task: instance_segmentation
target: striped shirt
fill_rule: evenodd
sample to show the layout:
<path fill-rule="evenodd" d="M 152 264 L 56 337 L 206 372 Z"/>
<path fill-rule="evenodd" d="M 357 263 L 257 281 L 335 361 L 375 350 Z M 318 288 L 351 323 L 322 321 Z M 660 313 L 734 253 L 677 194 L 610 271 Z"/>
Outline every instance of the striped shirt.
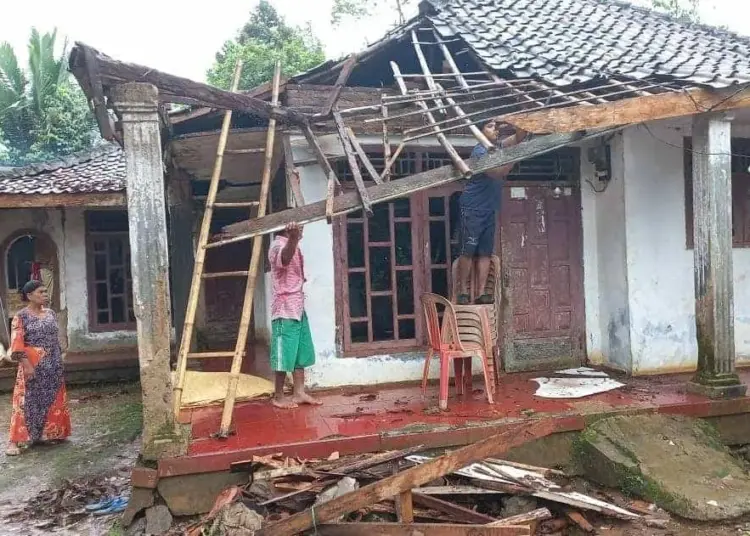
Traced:
<path fill-rule="evenodd" d="M 301 320 L 304 309 L 304 299 L 303 286 L 305 281 L 303 256 L 298 245 L 289 263 L 285 266 L 282 262 L 282 251 L 288 240 L 285 236 L 276 236 L 269 249 L 269 260 L 271 267 L 272 289 L 272 298 L 271 313 L 272 319 L 282 318 L 286 319 Z"/>

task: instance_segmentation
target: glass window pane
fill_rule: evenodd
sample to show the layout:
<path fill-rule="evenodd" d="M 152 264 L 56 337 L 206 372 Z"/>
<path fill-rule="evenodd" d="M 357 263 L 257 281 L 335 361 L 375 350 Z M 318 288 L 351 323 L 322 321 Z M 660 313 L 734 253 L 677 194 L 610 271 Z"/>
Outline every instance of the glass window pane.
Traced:
<path fill-rule="evenodd" d="M 392 300 L 390 296 L 376 296 L 371 299 L 373 339 L 375 341 L 392 340 L 395 338 L 393 322 Z"/>
<path fill-rule="evenodd" d="M 107 279 L 106 265 L 106 255 L 95 255 L 94 260 L 94 277 L 96 281 L 101 281 Z"/>
<path fill-rule="evenodd" d="M 394 207 L 394 216 L 400 218 L 406 218 L 411 216 L 410 207 L 411 203 L 409 198 L 401 198 L 393 201 Z"/>
<path fill-rule="evenodd" d="M 114 265 L 120 265 L 124 264 L 124 258 L 123 243 L 121 239 L 117 238 L 114 238 L 109 240 L 109 255 L 110 263 Z"/>
<path fill-rule="evenodd" d="M 370 267 L 370 282 L 372 291 L 383 291 L 392 289 L 391 274 L 391 251 L 390 247 L 370 247 L 369 257 Z"/>
<path fill-rule="evenodd" d="M 125 289 L 124 269 L 120 268 L 110 268 L 109 280 L 110 290 L 112 294 L 123 294 Z"/>
<path fill-rule="evenodd" d="M 445 264 L 447 257 L 447 243 L 445 231 L 445 224 L 441 221 L 430 222 L 430 256 L 432 264 Z"/>
<path fill-rule="evenodd" d="M 101 310 L 104 309 L 108 309 L 109 299 L 108 287 L 106 283 L 98 283 L 95 288 L 96 299 L 97 309 Z"/>
<path fill-rule="evenodd" d="M 399 335 L 399 339 L 411 339 L 415 338 L 415 319 L 403 319 L 398 321 Z"/>
<path fill-rule="evenodd" d="M 93 245 L 94 251 L 100 252 L 102 251 L 106 251 L 106 241 L 102 240 L 94 240 Z"/>
<path fill-rule="evenodd" d="M 397 304 L 398 314 L 414 314 L 414 297 L 413 274 L 411 271 L 398 271 L 396 276 L 397 282 Z"/>
<path fill-rule="evenodd" d="M 368 342 L 368 326 L 367 322 L 357 322 L 351 324 L 350 329 L 350 334 L 352 343 L 364 343 Z"/>
<path fill-rule="evenodd" d="M 359 223 L 349 223 L 347 226 L 347 252 L 348 266 L 352 268 L 365 266 L 364 249 L 364 243 L 363 224 Z"/>
<path fill-rule="evenodd" d="M 447 269 L 439 268 L 441 269 L 433 269 L 431 276 L 431 289 L 433 293 L 438 294 L 448 298 Z"/>
<path fill-rule="evenodd" d="M 367 316 L 366 305 L 366 288 L 365 273 L 350 273 L 348 277 L 349 303 L 349 313 L 351 318 L 358 318 Z"/>
<path fill-rule="evenodd" d="M 429 197 L 429 216 L 441 216 L 445 215 L 445 198 L 441 196 L 439 197 Z"/>
<path fill-rule="evenodd" d="M 125 323 L 125 305 L 123 297 L 114 297 L 111 301 L 112 323 Z"/>
<path fill-rule="evenodd" d="M 371 242 L 385 242 L 390 240 L 390 217 L 389 209 L 390 203 L 381 203 L 373 206 L 373 216 L 368 221 L 368 240 Z"/>
<path fill-rule="evenodd" d="M 412 229 L 410 223 L 403 222 L 395 224 L 395 246 L 396 266 L 408 266 L 412 265 Z"/>
<path fill-rule="evenodd" d="M 105 325 L 110 323 L 109 320 L 109 313 L 106 311 L 99 311 L 97 315 L 97 323 L 101 325 Z"/>

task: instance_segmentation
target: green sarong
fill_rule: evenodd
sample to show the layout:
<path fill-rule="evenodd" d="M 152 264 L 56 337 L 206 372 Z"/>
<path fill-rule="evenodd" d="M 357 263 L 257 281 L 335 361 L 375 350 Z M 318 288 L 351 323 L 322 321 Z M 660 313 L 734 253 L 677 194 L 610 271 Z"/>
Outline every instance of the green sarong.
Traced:
<path fill-rule="evenodd" d="M 270 362 L 272 370 L 276 372 L 292 372 L 297 369 L 302 369 L 312 366 L 315 362 L 315 353 L 308 320 L 305 312 L 300 320 L 281 318 L 272 320 L 272 331 L 270 355 Z"/>

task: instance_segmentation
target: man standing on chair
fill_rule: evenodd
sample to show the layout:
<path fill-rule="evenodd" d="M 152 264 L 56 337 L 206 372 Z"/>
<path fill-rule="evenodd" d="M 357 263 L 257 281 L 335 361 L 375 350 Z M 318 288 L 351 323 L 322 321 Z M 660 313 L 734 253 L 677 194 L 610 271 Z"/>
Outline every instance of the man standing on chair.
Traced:
<path fill-rule="evenodd" d="M 461 305 L 469 304 L 471 292 L 469 288 L 472 265 L 475 259 L 477 268 L 475 296 L 477 304 L 492 304 L 495 297 L 485 291 L 494 248 L 496 215 L 500 208 L 503 183 L 515 164 L 510 164 L 474 175 L 468 181 L 460 198 L 461 220 L 461 252 L 458 265 L 458 282 L 457 303 Z M 482 131 L 490 142 L 497 145 L 498 135 L 498 120 L 490 119 L 483 124 Z M 516 133 L 500 141 L 500 150 L 518 144 L 526 138 L 527 132 L 516 128 Z M 480 158 L 487 153 L 487 149 L 479 143 L 472 151 L 472 158 Z"/>
<path fill-rule="evenodd" d="M 270 354 L 271 367 L 275 374 L 275 393 L 272 403 L 279 408 L 290 409 L 302 404 L 320 405 L 322 403 L 305 392 L 304 369 L 315 364 L 315 353 L 307 316 L 304 307 L 304 260 L 298 244 L 303 236 L 302 227 L 296 223 L 289 223 L 285 229 L 277 234 L 269 249 L 269 260 L 271 267 L 272 289 L 272 330 Z M 293 375 L 293 394 L 291 398 L 285 396 L 284 389 L 287 372 Z"/>

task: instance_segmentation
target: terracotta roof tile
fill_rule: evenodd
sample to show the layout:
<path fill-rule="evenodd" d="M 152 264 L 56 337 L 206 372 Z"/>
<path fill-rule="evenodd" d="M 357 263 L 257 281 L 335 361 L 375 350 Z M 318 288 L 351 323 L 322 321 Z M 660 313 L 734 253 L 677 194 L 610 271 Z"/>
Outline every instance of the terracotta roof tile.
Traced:
<path fill-rule="evenodd" d="M 33 195 L 76 193 L 111 193 L 124 191 L 126 174 L 124 154 L 118 145 L 106 144 L 87 151 L 78 153 L 56 160 L 22 167 L 8 168 L 0 168 L 0 194 L 22 194 Z"/>

